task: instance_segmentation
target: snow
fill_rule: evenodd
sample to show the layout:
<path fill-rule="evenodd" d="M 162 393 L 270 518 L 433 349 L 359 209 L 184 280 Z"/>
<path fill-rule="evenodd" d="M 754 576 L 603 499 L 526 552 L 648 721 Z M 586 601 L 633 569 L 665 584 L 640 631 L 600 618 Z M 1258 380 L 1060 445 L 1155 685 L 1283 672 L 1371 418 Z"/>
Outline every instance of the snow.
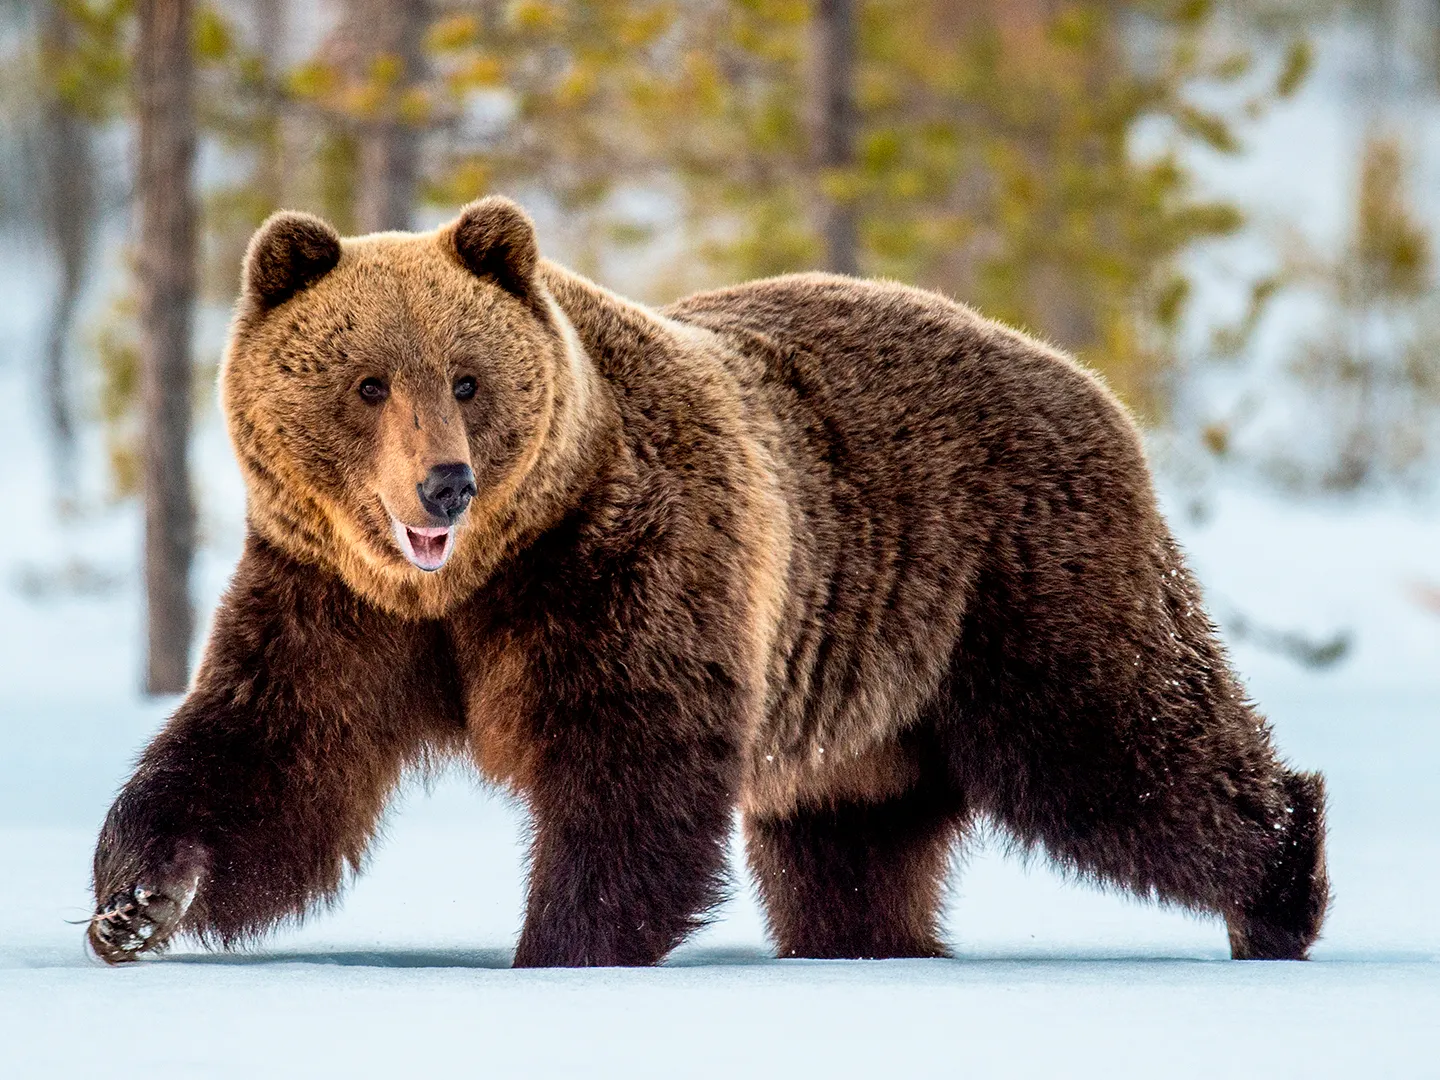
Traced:
<path fill-rule="evenodd" d="M 237 957 L 186 952 L 112 971 L 85 958 L 75 920 L 88 915 L 85 874 L 96 818 L 135 743 L 104 740 L 105 716 L 52 715 L 85 749 L 50 759 L 90 767 L 45 769 L 47 797 L 27 813 L 6 801 L 0 855 L 15 899 L 0 953 L 0 1073 L 8 1077 L 91 1075 L 116 1064 L 174 1075 L 454 1075 L 483 1069 L 504 1076 L 922 1075 L 964 1071 L 968 1075 L 1403 1075 L 1425 1071 L 1435 1050 L 1433 1017 L 1440 1011 L 1440 939 L 1432 920 L 1437 858 L 1435 796 L 1425 789 L 1437 743 L 1424 702 L 1372 701 L 1396 742 L 1352 757 L 1332 749 L 1360 739 L 1324 729 L 1352 727 L 1358 699 L 1342 698 L 1327 713 L 1314 701 L 1279 720 L 1299 759 L 1329 769 L 1335 805 L 1332 857 L 1338 897 L 1328 935 L 1310 964 L 1238 964 L 1226 960 L 1222 927 L 1060 882 L 1038 866 L 1028 871 L 987 849 L 961 875 L 947 923 L 957 948 L 955 960 L 852 963 L 770 960 L 753 904 L 742 893 L 717 924 L 658 971 L 507 971 L 521 900 L 518 816 L 505 802 L 451 778 L 426 799 L 412 792 L 370 868 L 342 906 Z M 35 755 L 5 761 L 6 778 L 44 766 Z"/>

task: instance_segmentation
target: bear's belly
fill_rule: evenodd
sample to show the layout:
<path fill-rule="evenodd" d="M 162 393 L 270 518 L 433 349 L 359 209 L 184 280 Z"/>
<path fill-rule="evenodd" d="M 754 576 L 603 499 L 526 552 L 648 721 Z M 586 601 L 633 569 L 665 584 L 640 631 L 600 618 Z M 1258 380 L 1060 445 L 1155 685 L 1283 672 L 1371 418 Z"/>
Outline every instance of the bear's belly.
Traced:
<path fill-rule="evenodd" d="M 893 737 L 854 747 L 814 745 L 805 750 L 752 749 L 748 759 L 740 806 L 746 814 L 760 816 L 785 816 L 802 807 L 816 808 L 847 803 L 877 803 L 899 796 L 912 787 L 919 778 L 920 764 L 914 750 Z"/>

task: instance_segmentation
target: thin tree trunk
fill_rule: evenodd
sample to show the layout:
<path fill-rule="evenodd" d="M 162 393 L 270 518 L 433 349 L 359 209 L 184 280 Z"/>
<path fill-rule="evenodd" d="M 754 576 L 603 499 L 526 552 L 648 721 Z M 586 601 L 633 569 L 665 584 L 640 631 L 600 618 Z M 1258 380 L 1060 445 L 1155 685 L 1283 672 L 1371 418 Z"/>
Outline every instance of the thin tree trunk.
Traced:
<path fill-rule="evenodd" d="M 50 429 L 56 497 L 63 506 L 75 498 L 75 433 L 72 384 L 66 364 L 67 344 L 90 255 L 90 234 L 95 221 L 96 179 L 89 126 L 70 101 L 52 88 L 43 113 L 44 141 L 41 151 L 44 189 L 42 196 L 44 226 L 59 265 L 60 279 L 50 316 L 44 360 L 44 386 Z M 51 0 L 46 8 L 42 34 L 43 52 L 48 56 L 65 55 L 73 45 L 73 24 L 58 0 Z"/>
<path fill-rule="evenodd" d="M 186 689 L 193 620 L 188 581 L 194 542 L 194 522 L 187 459 L 192 387 L 191 336 L 195 295 L 197 210 L 193 182 L 196 136 L 192 42 L 193 0 L 138 0 L 139 26 L 135 70 L 138 105 L 138 171 L 136 187 L 140 222 L 138 259 L 140 344 L 144 422 L 145 560 L 148 631 L 146 690 L 151 693 L 176 693 Z"/>
<path fill-rule="evenodd" d="M 853 168 L 858 127 L 854 88 L 857 32 L 854 0 L 818 0 L 813 23 L 814 135 L 814 156 L 819 174 Z M 817 194 L 826 268 L 836 273 L 853 274 L 858 272 L 858 215 L 853 199 L 825 191 L 823 181 Z"/>
<path fill-rule="evenodd" d="M 363 126 L 360 143 L 356 222 L 362 233 L 409 228 L 418 190 L 420 135 L 416 127 L 405 120 L 400 111 L 401 97 L 422 78 L 424 62 L 423 37 L 428 21 L 428 0 L 348 0 L 345 37 L 360 79 L 370 80 L 379 77 L 388 83 L 382 111 Z"/>
<path fill-rule="evenodd" d="M 264 132 L 260 149 L 260 161 L 253 184 L 263 200 L 266 214 L 280 208 L 284 188 L 285 154 L 285 131 L 283 119 L 277 102 L 267 100 L 261 116 Z M 253 0 L 253 16 L 255 28 L 255 47 L 268 83 L 278 86 L 283 78 L 284 64 L 282 56 L 287 26 L 286 10 L 282 0 Z"/>

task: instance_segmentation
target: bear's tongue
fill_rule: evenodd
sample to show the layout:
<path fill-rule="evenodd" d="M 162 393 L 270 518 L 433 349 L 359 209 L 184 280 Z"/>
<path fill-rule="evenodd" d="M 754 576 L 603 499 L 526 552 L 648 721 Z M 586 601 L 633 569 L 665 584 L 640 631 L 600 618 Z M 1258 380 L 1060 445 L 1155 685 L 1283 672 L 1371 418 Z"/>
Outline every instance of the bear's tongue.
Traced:
<path fill-rule="evenodd" d="M 412 564 L 423 570 L 430 571 L 438 570 L 447 560 L 452 546 L 453 528 L 416 528 L 392 518 L 397 541 L 403 553 Z"/>
<path fill-rule="evenodd" d="M 407 527 L 407 532 L 411 541 L 411 545 L 418 561 L 427 565 L 438 565 L 442 560 L 447 540 L 448 530 L 434 536 L 423 534 Z"/>

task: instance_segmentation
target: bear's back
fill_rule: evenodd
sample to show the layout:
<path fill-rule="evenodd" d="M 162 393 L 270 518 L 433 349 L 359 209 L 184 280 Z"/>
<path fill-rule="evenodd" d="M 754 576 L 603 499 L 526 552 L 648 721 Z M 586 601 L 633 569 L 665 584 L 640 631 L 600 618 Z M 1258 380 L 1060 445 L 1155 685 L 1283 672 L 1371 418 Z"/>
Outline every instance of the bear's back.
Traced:
<path fill-rule="evenodd" d="M 1062 354 L 936 294 L 891 283 L 806 273 L 691 296 L 664 310 L 664 316 L 717 332 L 731 346 L 730 363 L 751 412 L 773 420 L 771 448 L 791 512 L 792 551 L 787 616 L 780 633 L 784 688 L 768 725 L 777 759 L 802 757 L 819 767 L 819 751 L 861 755 L 927 705 L 944 679 L 978 590 L 998 574 L 1045 581 L 1065 551 L 1103 548 L 1115 516 L 1148 518 L 1148 475 L 1134 426 L 1104 385 Z"/>
<path fill-rule="evenodd" d="M 711 329 L 729 344 L 725 358 L 751 413 L 774 425 L 779 456 L 807 509 L 818 515 L 817 498 L 862 533 L 875 526 L 907 535 L 910 556 L 924 556 L 928 524 L 946 522 L 944 548 L 993 540 L 1015 521 L 1016 497 L 1058 499 L 1074 506 L 1092 497 L 1118 498 L 1150 487 L 1138 432 L 1124 409 L 1099 379 L 1054 349 L 935 293 L 894 283 L 801 273 L 688 297 L 661 312 L 671 319 Z"/>

